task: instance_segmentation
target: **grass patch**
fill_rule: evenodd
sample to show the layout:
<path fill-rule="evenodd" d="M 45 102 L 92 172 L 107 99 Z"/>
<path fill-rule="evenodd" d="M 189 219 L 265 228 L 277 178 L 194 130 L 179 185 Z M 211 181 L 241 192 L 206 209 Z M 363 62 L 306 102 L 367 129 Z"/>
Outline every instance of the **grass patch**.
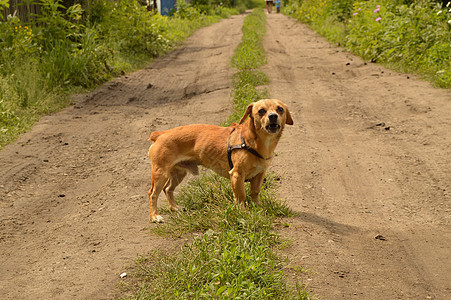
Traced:
<path fill-rule="evenodd" d="M 169 254 L 160 252 L 138 258 L 131 274 L 132 281 L 122 281 L 122 288 L 130 294 L 123 299 L 310 299 L 303 286 L 288 287 L 284 277 L 284 269 L 287 264 L 275 254 L 274 250 L 281 245 L 279 236 L 271 231 L 274 218 L 292 215 L 292 211 L 283 203 L 276 199 L 276 190 L 274 185 L 277 178 L 272 175 L 268 176 L 261 192 L 262 205 L 257 207 L 252 205 L 248 197 L 248 210 L 242 210 L 233 203 L 233 194 L 229 180 L 210 173 L 193 180 L 178 193 L 177 202 L 186 208 L 182 213 L 173 213 L 167 223 L 160 225 L 153 230 L 159 234 L 178 237 L 195 232 L 193 240 L 180 250 Z"/>
<path fill-rule="evenodd" d="M 65 106 L 69 103 L 69 97 L 63 93 L 59 94 L 54 91 L 50 91 L 46 85 L 41 73 L 37 70 L 37 66 L 32 60 L 24 59 L 21 64 L 17 66 L 14 73 L 10 75 L 5 75 L 0 73 L 0 149 L 5 145 L 11 143 L 21 134 L 29 130 L 39 117 L 59 109 Z"/>
<path fill-rule="evenodd" d="M 239 71 L 232 76 L 233 89 L 232 96 L 234 104 L 234 110 L 224 125 L 229 125 L 233 122 L 238 122 L 244 113 L 249 104 L 269 96 L 268 90 L 258 87 L 269 84 L 269 77 L 264 73 L 256 69 L 267 63 L 266 54 L 263 47 L 263 38 L 266 33 L 266 17 L 263 10 L 259 9 L 253 11 L 251 15 L 245 19 L 243 26 L 243 37 L 241 42 L 235 50 L 231 60 L 231 65 Z"/>
<path fill-rule="evenodd" d="M 249 223 L 253 230 L 265 225 L 260 223 L 263 221 L 271 223 L 274 218 L 279 217 L 285 217 L 293 214 L 286 204 L 276 199 L 276 191 L 275 184 L 278 178 L 273 174 L 268 174 L 266 178 L 260 194 L 260 198 L 262 202 L 262 206 L 254 206 L 250 198 L 249 184 L 246 184 L 246 205 L 252 209 L 244 211 L 234 204 L 232 187 L 229 180 L 213 173 L 208 173 L 192 180 L 178 192 L 177 201 L 185 210 L 181 212 L 172 214 L 167 223 L 162 224 L 154 229 L 157 234 L 168 234 L 174 237 L 179 237 L 186 233 L 199 232 L 204 232 L 208 230 L 221 231 L 235 230 L 240 229 L 243 224 L 244 220 L 254 220 Z"/>
<path fill-rule="evenodd" d="M 250 231 L 244 233 L 236 231 L 224 232 L 216 232 L 210 231 L 197 237 L 181 251 L 170 255 L 159 253 L 149 257 L 143 257 L 139 259 L 135 275 L 142 280 L 139 292 L 130 298 L 137 299 L 307 299 L 298 297 L 303 293 L 298 286 L 299 292 L 288 290 L 283 278 L 284 274 L 281 270 L 283 263 L 268 249 L 268 245 L 276 243 L 277 237 L 262 229 L 259 233 Z"/>
<path fill-rule="evenodd" d="M 242 40 L 236 49 L 232 58 L 232 66 L 240 70 L 248 70 L 255 69 L 267 63 L 266 56 L 262 43 L 262 39 L 266 33 L 266 28 L 265 24 L 266 20 L 263 10 L 258 10 L 254 10 L 251 17 L 244 20 L 243 29 L 243 36 Z"/>

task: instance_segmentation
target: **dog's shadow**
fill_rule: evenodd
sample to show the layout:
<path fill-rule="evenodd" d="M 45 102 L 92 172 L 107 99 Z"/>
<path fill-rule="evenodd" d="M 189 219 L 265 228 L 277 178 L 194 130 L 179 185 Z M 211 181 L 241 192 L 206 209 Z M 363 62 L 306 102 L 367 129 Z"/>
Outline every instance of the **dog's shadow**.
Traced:
<path fill-rule="evenodd" d="M 295 218 L 301 221 L 313 224 L 324 228 L 330 232 L 335 234 L 346 235 L 354 234 L 359 232 L 360 228 L 350 225 L 339 223 L 334 221 L 312 213 L 306 212 L 296 212 Z"/>

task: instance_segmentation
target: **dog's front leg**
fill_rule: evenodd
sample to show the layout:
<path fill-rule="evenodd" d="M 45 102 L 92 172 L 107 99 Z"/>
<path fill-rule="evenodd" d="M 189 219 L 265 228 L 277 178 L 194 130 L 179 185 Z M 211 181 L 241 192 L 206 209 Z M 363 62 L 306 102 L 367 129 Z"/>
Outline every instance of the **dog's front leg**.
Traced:
<path fill-rule="evenodd" d="M 251 180 L 251 198 L 253 202 L 257 205 L 261 205 L 261 201 L 259 199 L 259 195 L 265 176 L 265 172 L 261 172 L 263 173 L 258 174 L 254 177 Z"/>
<path fill-rule="evenodd" d="M 244 185 L 245 180 L 244 176 L 238 172 L 232 170 L 230 180 L 231 178 L 231 182 L 236 205 L 237 204 L 239 203 L 241 208 L 245 210 L 245 200 L 246 196 L 245 187 L 245 183 Z"/>

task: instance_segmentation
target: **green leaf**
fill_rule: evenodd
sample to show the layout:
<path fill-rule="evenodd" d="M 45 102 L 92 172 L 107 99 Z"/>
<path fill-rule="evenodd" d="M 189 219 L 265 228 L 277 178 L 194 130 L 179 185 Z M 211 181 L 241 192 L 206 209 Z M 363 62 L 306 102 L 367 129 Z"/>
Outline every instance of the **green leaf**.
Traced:
<path fill-rule="evenodd" d="M 216 295 L 217 296 L 218 296 L 222 294 L 227 288 L 227 286 L 221 286 L 218 290 L 217 288 Z"/>

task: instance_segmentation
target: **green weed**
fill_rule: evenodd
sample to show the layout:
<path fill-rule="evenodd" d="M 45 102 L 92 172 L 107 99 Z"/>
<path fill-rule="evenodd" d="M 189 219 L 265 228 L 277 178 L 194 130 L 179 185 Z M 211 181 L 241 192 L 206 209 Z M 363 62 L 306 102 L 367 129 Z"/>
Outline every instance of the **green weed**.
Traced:
<path fill-rule="evenodd" d="M 185 246 L 181 251 L 169 254 L 158 253 L 139 260 L 134 275 L 141 280 L 139 291 L 127 299 L 308 299 L 296 291 L 290 291 L 287 287 L 281 270 L 283 263 L 275 257 L 271 249 L 277 242 L 277 238 L 268 232 L 261 231 L 257 232 L 249 231 L 244 233 L 236 231 L 220 232 L 208 231 L 195 238 L 191 244 Z"/>
<path fill-rule="evenodd" d="M 326 0 L 291 0 L 283 11 L 309 25 L 315 30 L 328 39 L 345 47 L 365 59 L 378 62 L 399 71 L 417 73 L 440 87 L 451 88 L 451 12 L 449 7 L 442 7 L 442 4 L 431 0 L 411 1 L 401 1 L 379 0 L 360 1 L 340 0 L 336 1 Z"/>
<path fill-rule="evenodd" d="M 0 73 L 0 146 L 5 145 L 11 142 L 20 134 L 30 129 L 34 122 L 38 119 L 39 115 L 45 114 L 68 104 L 68 97 L 49 91 L 45 84 L 45 80 L 42 76 L 42 74 L 38 69 L 38 65 L 34 61 L 27 59 L 21 59 L 21 64 L 17 65 L 14 73 L 10 75 L 4 75 Z"/>
<path fill-rule="evenodd" d="M 441 5 L 425 0 L 416 2 L 410 5 L 396 5 L 391 1 L 373 1 L 354 3 L 354 14 L 348 25 L 349 31 L 346 38 L 346 46 L 352 51 L 367 59 L 387 64 L 402 71 L 410 72 L 415 71 L 431 79 L 438 85 L 444 87 L 451 87 L 451 66 L 450 62 L 451 52 L 451 38 L 450 27 L 447 22 L 451 15 L 447 10 L 443 11 Z"/>

